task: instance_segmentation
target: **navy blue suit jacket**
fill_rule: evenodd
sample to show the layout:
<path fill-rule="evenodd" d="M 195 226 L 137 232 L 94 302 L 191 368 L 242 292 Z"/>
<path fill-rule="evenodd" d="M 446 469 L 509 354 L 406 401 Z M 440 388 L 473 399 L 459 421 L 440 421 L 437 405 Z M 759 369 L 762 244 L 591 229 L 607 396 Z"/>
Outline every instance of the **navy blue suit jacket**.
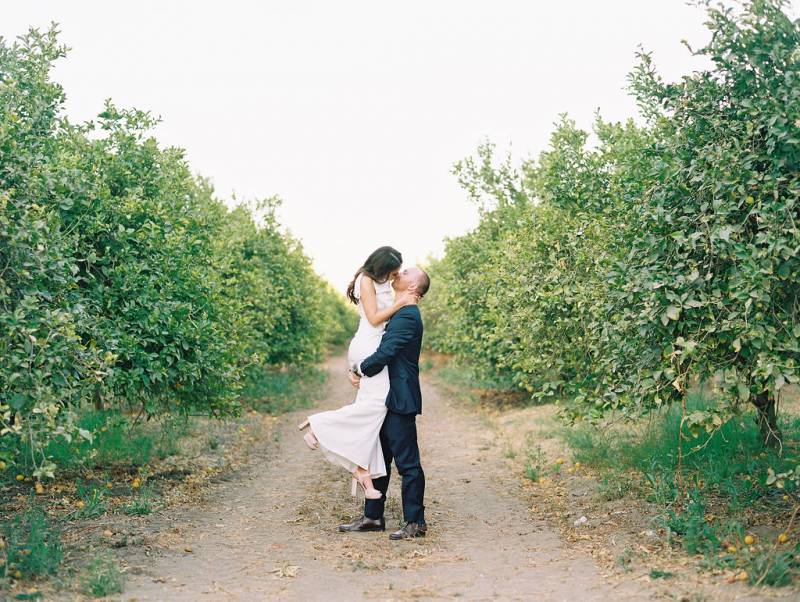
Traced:
<path fill-rule="evenodd" d="M 389 411 L 399 414 L 422 414 L 422 399 L 419 378 L 419 359 L 422 343 L 423 325 L 419 309 L 416 305 L 408 305 L 398 310 L 388 322 L 380 344 L 377 350 L 360 364 L 361 373 L 367 376 L 376 376 L 387 364 L 390 381 L 390 390 L 387 397 L 386 404 Z"/>

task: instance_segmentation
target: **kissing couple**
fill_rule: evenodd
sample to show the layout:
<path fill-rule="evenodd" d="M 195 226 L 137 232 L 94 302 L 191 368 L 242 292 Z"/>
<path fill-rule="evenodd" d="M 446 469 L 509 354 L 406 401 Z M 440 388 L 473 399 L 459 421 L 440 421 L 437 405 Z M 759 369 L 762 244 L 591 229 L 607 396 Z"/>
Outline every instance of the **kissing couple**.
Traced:
<path fill-rule="evenodd" d="M 393 540 L 425 536 L 424 501 L 425 479 L 420 460 L 416 429 L 416 415 L 421 414 L 421 393 L 419 379 L 419 361 L 423 332 L 423 325 L 418 304 L 430 287 L 430 279 L 422 269 L 415 267 L 402 268 L 402 255 L 394 248 L 386 246 L 375 250 L 356 273 L 347 290 L 348 299 L 357 306 L 360 316 L 359 327 L 348 349 L 349 379 L 358 390 L 354 402 L 339 409 L 311 415 L 300 427 L 309 431 L 303 436 L 310 449 L 319 449 L 327 460 L 343 467 L 352 474 L 352 492 L 355 497 L 358 486 L 364 491 L 365 501 L 363 516 L 350 523 L 338 526 L 340 532 L 385 531 L 384 511 L 392 459 L 402 479 L 402 502 L 405 526 L 389 536 Z"/>

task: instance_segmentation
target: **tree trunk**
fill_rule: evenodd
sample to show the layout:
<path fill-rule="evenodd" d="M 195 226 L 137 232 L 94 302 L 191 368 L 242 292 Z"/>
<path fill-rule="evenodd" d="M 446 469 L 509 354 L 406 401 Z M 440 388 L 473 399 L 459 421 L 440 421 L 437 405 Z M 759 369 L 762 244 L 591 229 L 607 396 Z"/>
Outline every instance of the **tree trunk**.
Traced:
<path fill-rule="evenodd" d="M 97 412 L 102 412 L 104 409 L 104 405 L 103 398 L 100 391 L 99 387 L 94 389 L 93 395 L 94 407 Z"/>
<path fill-rule="evenodd" d="M 753 402 L 757 410 L 757 416 L 756 421 L 759 427 L 763 444 L 767 447 L 781 447 L 782 443 L 782 434 L 777 425 L 777 421 L 776 400 L 769 396 L 768 392 L 762 392 L 757 395 Z"/>

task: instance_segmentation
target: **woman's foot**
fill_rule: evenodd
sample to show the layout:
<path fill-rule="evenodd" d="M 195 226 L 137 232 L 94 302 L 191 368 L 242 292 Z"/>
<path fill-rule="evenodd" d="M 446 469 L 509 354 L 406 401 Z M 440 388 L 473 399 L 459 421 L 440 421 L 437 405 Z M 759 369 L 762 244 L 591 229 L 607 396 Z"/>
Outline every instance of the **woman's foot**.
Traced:
<path fill-rule="evenodd" d="M 319 443 L 313 432 L 309 428 L 309 431 L 304 434 L 303 438 L 306 443 L 311 450 L 315 450 L 319 448 Z"/>
<path fill-rule="evenodd" d="M 370 474 L 368 471 L 360 467 L 359 466 L 353 474 L 352 489 L 352 494 L 355 498 L 357 491 L 357 485 L 361 485 L 366 499 L 379 499 L 382 497 L 382 493 L 378 490 L 374 488 Z"/>

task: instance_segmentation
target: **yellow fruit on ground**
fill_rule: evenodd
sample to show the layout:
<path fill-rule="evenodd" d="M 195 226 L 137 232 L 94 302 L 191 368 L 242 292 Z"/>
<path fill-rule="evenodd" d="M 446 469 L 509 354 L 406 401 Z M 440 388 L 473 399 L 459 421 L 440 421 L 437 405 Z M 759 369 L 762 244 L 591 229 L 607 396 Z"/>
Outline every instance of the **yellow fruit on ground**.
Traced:
<path fill-rule="evenodd" d="M 737 550 L 736 546 L 731 545 L 727 547 L 727 551 L 732 554 L 736 553 L 737 551 Z"/>
<path fill-rule="evenodd" d="M 141 482 L 139 478 L 134 478 L 131 484 L 131 487 L 135 489 L 140 487 L 141 483 Z"/>
<path fill-rule="evenodd" d="M 14 573 L 14 577 L 17 579 L 21 579 L 22 578 L 22 574 L 20 570 L 16 570 Z"/>
<path fill-rule="evenodd" d="M 789 496 L 790 495 L 783 495 L 783 499 L 784 501 L 788 501 L 790 499 Z"/>
<path fill-rule="evenodd" d="M 578 469 L 582 466 L 580 462 L 576 462 L 575 464 L 575 468 Z"/>
<path fill-rule="evenodd" d="M 778 542 L 781 543 L 786 543 L 789 539 L 788 534 L 784 533 L 780 533 L 778 537 Z"/>
<path fill-rule="evenodd" d="M 113 483 L 109 482 L 108 484 L 107 482 L 106 488 L 108 489 L 112 489 L 113 487 Z"/>
<path fill-rule="evenodd" d="M 105 529 L 102 533 L 103 536 L 108 538 L 113 536 L 113 532 L 107 529 L 106 531 Z"/>
<path fill-rule="evenodd" d="M 3 470 L 5 470 L 7 466 L 6 462 L 2 461 L 0 461 L 0 471 Z"/>
<path fill-rule="evenodd" d="M 17 474 L 19 475 L 16 475 L 16 480 L 19 481 L 23 481 L 25 478 L 25 476 L 21 474 Z"/>
<path fill-rule="evenodd" d="M 747 572 L 745 571 L 740 571 L 736 576 L 736 580 L 739 581 L 746 581 L 749 577 Z"/>
<path fill-rule="evenodd" d="M 81 509 L 84 508 L 85 504 L 82 500 L 78 500 L 75 504 L 77 508 Z"/>
<path fill-rule="evenodd" d="M 564 459 L 563 458 L 559 458 L 555 460 L 556 464 L 562 464 L 564 463 Z"/>
<path fill-rule="evenodd" d="M 744 539 L 745 544 L 749 545 L 753 545 L 755 542 L 755 538 L 751 535 L 746 535 Z"/>
<path fill-rule="evenodd" d="M 40 495 L 44 493 L 44 488 L 40 482 L 35 483 L 35 490 L 36 494 Z"/>

